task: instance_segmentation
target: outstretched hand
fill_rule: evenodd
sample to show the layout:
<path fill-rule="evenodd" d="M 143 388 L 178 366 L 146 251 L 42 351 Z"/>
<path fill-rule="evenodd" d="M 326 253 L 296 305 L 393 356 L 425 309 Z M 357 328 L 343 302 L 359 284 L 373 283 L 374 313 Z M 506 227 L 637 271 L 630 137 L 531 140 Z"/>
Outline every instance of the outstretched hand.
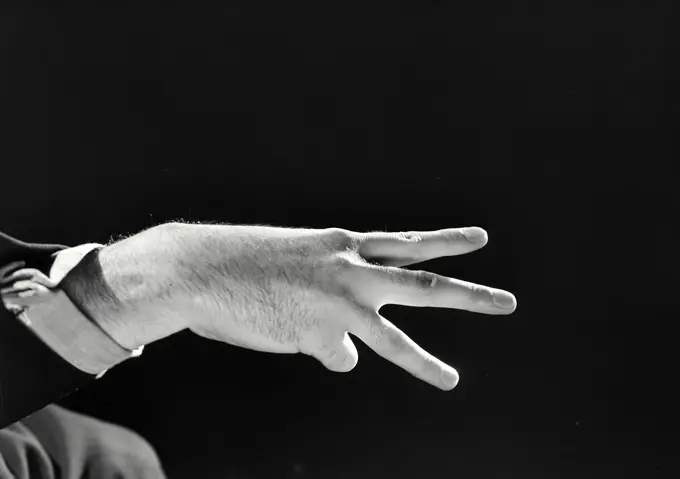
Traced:
<path fill-rule="evenodd" d="M 385 304 L 461 309 L 485 314 L 504 315 L 512 313 L 516 307 L 515 297 L 508 292 L 424 271 L 406 270 L 401 267 L 440 257 L 464 254 L 477 250 L 487 244 L 487 233 L 481 228 L 457 228 L 426 232 L 388 233 L 382 232 L 360 233 L 338 228 L 320 230 L 249 226 L 225 226 L 230 230 L 225 240 L 215 241 L 209 267 L 193 270 L 190 279 L 207 287 L 192 300 L 197 313 L 190 321 L 189 328 L 199 335 L 249 349 L 285 353 L 302 353 L 313 356 L 331 371 L 346 372 L 354 368 L 358 360 L 357 350 L 348 333 L 352 333 L 378 354 L 422 380 L 444 390 L 453 389 L 459 380 L 456 371 L 424 350 L 377 311 Z M 196 261 L 207 261 L 198 255 Z"/>

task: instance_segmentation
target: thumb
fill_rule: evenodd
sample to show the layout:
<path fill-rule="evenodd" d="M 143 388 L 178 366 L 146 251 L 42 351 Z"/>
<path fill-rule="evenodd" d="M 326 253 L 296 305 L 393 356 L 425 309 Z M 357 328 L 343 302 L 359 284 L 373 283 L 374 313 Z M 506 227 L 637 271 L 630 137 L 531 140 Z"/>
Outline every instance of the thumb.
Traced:
<path fill-rule="evenodd" d="M 340 340 L 332 343 L 327 347 L 312 355 L 323 364 L 328 369 L 335 372 L 349 372 L 355 367 L 358 361 L 358 352 L 348 333 L 344 333 Z"/>

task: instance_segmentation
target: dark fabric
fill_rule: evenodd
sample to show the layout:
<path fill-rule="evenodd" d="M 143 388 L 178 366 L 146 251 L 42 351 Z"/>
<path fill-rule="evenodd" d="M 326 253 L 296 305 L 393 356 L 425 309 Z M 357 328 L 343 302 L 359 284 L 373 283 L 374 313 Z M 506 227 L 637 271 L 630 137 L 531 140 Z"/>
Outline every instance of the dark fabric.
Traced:
<path fill-rule="evenodd" d="M 55 405 L 51 405 L 0 431 L 0 479 L 164 479 L 165 475 L 155 450 L 144 438 L 129 429 L 70 411 Z"/>
<path fill-rule="evenodd" d="M 9 311 L 4 306 L 0 300 L 0 429 L 44 407 L 93 380 L 94 376 L 85 373 L 72 366 L 49 348 Z M 26 261 L 26 267 L 39 269 L 47 275 L 53 262 L 52 254 L 68 247 L 63 245 L 26 243 L 0 232 L 0 265 L 21 260 Z"/>
<path fill-rule="evenodd" d="M 8 311 L 0 300 L 0 479 L 165 479 L 164 474 L 155 451 L 141 436 L 125 428 L 66 410 L 51 403 L 92 381 L 94 377 L 73 367 L 55 353 Z M 20 260 L 26 261 L 26 267 L 38 269 L 47 275 L 54 260 L 53 254 L 68 247 L 63 245 L 26 243 L 0 232 L 0 265 Z"/>

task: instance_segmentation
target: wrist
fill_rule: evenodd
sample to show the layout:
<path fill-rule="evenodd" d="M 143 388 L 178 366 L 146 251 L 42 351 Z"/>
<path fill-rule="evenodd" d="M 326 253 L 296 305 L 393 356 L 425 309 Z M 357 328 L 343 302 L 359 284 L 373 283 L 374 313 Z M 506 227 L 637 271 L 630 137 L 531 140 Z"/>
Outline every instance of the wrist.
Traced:
<path fill-rule="evenodd" d="M 118 344 L 129 350 L 133 350 L 166 337 L 185 328 L 182 318 L 182 309 L 177 307 L 177 301 L 167 299 L 161 295 L 146 295 L 149 291 L 142 292 L 144 286 L 158 281 L 158 269 L 149 264 L 137 264 L 124 249 L 113 245 L 92 250 L 65 276 L 60 285 L 72 301 L 95 323 Z M 174 296 L 169 290 L 170 296 Z"/>

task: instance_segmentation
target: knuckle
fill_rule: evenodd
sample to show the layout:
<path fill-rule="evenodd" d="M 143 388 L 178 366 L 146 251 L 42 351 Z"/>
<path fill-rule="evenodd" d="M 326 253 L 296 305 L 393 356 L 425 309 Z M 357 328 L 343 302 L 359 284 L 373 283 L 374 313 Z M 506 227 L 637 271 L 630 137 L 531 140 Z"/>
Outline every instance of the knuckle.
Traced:
<path fill-rule="evenodd" d="M 355 235 L 350 231 L 342 228 L 332 227 L 325 230 L 324 238 L 331 250 L 338 251 L 344 251 L 350 249 L 355 249 L 356 241 Z"/>
<path fill-rule="evenodd" d="M 333 255 L 330 263 L 333 269 L 337 274 L 344 275 L 352 271 L 356 270 L 357 266 L 356 259 L 348 254 L 341 253 Z"/>
<path fill-rule="evenodd" d="M 401 237 L 409 246 L 409 256 L 415 259 L 426 258 L 426 243 L 423 242 L 422 236 L 417 233 L 413 232 L 414 233 L 400 233 L 405 236 Z"/>
<path fill-rule="evenodd" d="M 17 273 L 21 273 L 28 278 L 34 279 L 35 278 L 44 276 L 44 274 L 40 271 L 34 268 L 25 268 L 23 269 L 18 271 Z"/>
<path fill-rule="evenodd" d="M 419 243 L 422 241 L 422 237 L 419 233 L 412 231 L 407 231 L 405 232 L 401 232 L 397 233 L 397 237 L 402 241 L 409 243 Z"/>
<path fill-rule="evenodd" d="M 324 262 L 323 266 L 318 268 L 314 273 L 315 281 L 315 288 L 319 288 L 333 297 L 341 300 L 344 307 L 349 306 L 354 307 L 357 303 L 358 292 L 360 291 L 356 286 L 361 283 L 362 276 L 358 259 L 347 253 L 338 253 L 331 256 Z"/>
<path fill-rule="evenodd" d="M 397 239 L 402 242 L 409 245 L 410 255 L 414 258 L 421 258 L 425 256 L 425 252 L 423 249 L 425 245 L 423 241 L 424 239 L 422 235 L 416 232 L 412 231 L 402 232 L 396 233 Z"/>
<path fill-rule="evenodd" d="M 434 291 L 436 287 L 438 282 L 438 278 L 436 274 L 426 271 L 419 270 L 414 272 L 414 282 L 417 289 L 426 294 L 430 294 Z"/>

